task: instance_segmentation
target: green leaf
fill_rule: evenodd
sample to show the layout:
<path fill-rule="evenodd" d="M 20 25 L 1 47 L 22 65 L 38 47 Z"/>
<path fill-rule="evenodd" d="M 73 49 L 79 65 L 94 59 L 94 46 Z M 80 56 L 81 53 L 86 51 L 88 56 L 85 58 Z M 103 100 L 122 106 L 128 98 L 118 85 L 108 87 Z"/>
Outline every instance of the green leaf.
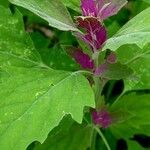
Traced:
<path fill-rule="evenodd" d="M 80 123 L 82 122 L 83 110 L 84 106 L 94 106 L 94 95 L 92 90 L 86 78 L 80 74 L 61 71 L 56 71 L 45 66 L 41 61 L 39 56 L 35 50 L 31 40 L 29 36 L 24 32 L 21 16 L 19 12 L 12 15 L 10 11 L 1 7 L 0 8 L 0 78 L 0 98 L 1 96 L 0 105 L 0 149 L 5 150 L 15 149 L 16 150 L 22 150 L 26 149 L 28 145 L 34 141 L 38 141 L 42 143 L 46 139 L 47 135 L 54 127 L 58 125 L 58 124 L 65 114 L 71 114 L 72 118 L 76 121 Z"/>
<path fill-rule="evenodd" d="M 132 78 L 127 78 L 129 79 L 125 80 L 125 87 L 124 92 L 126 91 L 133 90 L 150 89 L 150 81 L 149 83 L 150 75 L 150 65 L 149 67 L 150 61 L 150 44 L 141 49 L 135 45 L 127 45 L 122 47 L 117 50 L 117 57 L 120 62 L 127 65 L 128 66 L 134 71 L 134 74 Z"/>
<path fill-rule="evenodd" d="M 113 51 L 117 50 L 120 46 L 127 44 L 135 44 L 139 46 L 141 48 L 143 48 L 146 44 L 150 42 L 150 8 L 147 8 L 135 17 L 128 22 L 121 30 L 111 38 L 107 40 L 106 44 L 103 49 L 103 50 L 107 49 L 111 49 Z"/>
<path fill-rule="evenodd" d="M 110 79 L 118 80 L 126 78 L 132 75 L 133 72 L 132 69 L 131 69 L 125 65 L 123 65 L 119 63 L 114 63 L 116 64 L 106 64 L 106 69 L 104 69 L 104 71 L 98 76 L 109 79 L 112 80 Z"/>
<path fill-rule="evenodd" d="M 135 141 L 129 141 L 128 139 L 127 143 L 128 147 L 128 150 L 134 150 L 132 149 L 137 150 L 147 150 L 139 145 L 141 144 L 139 144 Z"/>
<path fill-rule="evenodd" d="M 0 45 L 1 53 L 4 53 L 4 50 L 8 50 L 7 51 L 10 55 L 11 56 L 15 55 L 23 59 L 25 59 L 28 57 L 30 60 L 31 61 L 41 62 L 41 58 L 40 56 L 35 49 L 32 42 L 31 38 L 25 32 L 23 27 L 24 25 L 23 23 L 21 14 L 17 11 L 13 16 L 10 11 L 8 11 L 1 6 L 0 7 Z M 1 57 L 0 61 L 1 67 L 3 62 L 5 58 Z M 8 65 L 10 63 L 11 57 L 7 60 Z"/>
<path fill-rule="evenodd" d="M 126 138 L 130 137 L 134 134 L 137 133 L 141 134 L 145 132 L 144 127 L 145 126 L 147 126 L 147 130 L 149 130 L 150 131 L 150 109 L 150 94 L 146 94 L 144 95 L 140 93 L 136 94 L 137 93 L 130 93 L 126 95 L 125 95 L 119 99 L 111 106 L 111 110 L 112 112 L 116 112 L 118 120 L 121 120 L 112 125 L 111 129 L 114 134 L 120 137 L 126 137 Z M 146 132 L 146 134 L 150 134 L 150 132 Z"/>
<path fill-rule="evenodd" d="M 80 66 L 67 54 L 64 50 L 64 49 L 59 46 L 57 46 L 50 49 L 48 60 L 49 58 L 49 66 L 51 66 L 51 68 L 62 70 L 62 69 L 65 70 L 76 70 L 80 69 Z"/>
<path fill-rule="evenodd" d="M 59 70 L 74 71 L 79 69 L 80 67 L 72 58 L 67 55 L 67 54 L 60 45 L 56 45 L 51 48 L 49 48 L 50 40 L 47 38 L 46 38 L 41 34 L 37 32 L 33 32 L 31 35 L 32 38 L 34 42 L 34 44 L 36 48 L 40 54 L 44 63 L 54 69 Z"/>
<path fill-rule="evenodd" d="M 61 0 L 65 6 L 74 10 L 80 13 L 81 13 L 80 6 L 80 1 L 78 0 L 68 0 L 70 1 L 66 0 Z"/>
<path fill-rule="evenodd" d="M 18 6 L 19 6 L 23 7 L 29 10 L 42 18 L 48 22 L 50 26 L 57 28 L 61 30 L 69 30 L 76 31 L 78 30 L 73 23 L 69 14 L 67 10 L 64 6 L 60 0 L 43 0 L 45 1 L 37 0 L 8 0 L 12 3 Z"/>
<path fill-rule="evenodd" d="M 34 150 L 70 150 L 87 150 L 88 147 L 90 147 L 90 141 L 91 131 L 91 127 L 83 125 L 80 125 L 76 123 L 69 119 L 63 119 L 63 120 L 59 125 L 59 126 L 53 129 L 49 136 L 43 144 L 38 144 Z"/>
<path fill-rule="evenodd" d="M 8 0 L 1 0 L 0 5 L 7 7 L 9 6 L 9 4 Z"/>
<path fill-rule="evenodd" d="M 148 0 L 142 0 L 145 2 L 149 4 L 150 6 L 150 1 Z"/>

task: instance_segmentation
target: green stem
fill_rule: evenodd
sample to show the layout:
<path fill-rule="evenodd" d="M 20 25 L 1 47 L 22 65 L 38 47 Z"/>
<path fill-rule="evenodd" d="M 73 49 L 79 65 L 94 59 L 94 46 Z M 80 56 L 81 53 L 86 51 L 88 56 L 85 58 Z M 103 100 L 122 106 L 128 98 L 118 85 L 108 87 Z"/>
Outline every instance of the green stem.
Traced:
<path fill-rule="evenodd" d="M 93 78 L 95 85 L 95 100 L 96 104 L 100 101 L 101 97 L 100 94 L 101 96 L 102 88 L 102 83 L 100 78 L 95 76 L 93 76 Z M 95 53 L 93 54 L 94 64 L 95 62 L 95 67 L 98 68 L 99 66 L 99 52 L 95 51 Z"/>
<path fill-rule="evenodd" d="M 98 127 L 94 127 L 95 129 L 102 139 L 107 149 L 107 150 L 111 150 L 110 146 L 109 146 L 108 142 L 105 137 L 101 131 Z"/>
<path fill-rule="evenodd" d="M 91 135 L 91 143 L 90 150 L 95 150 L 95 146 L 96 136 L 97 133 L 93 127 Z"/>
<path fill-rule="evenodd" d="M 101 82 L 99 78 L 100 77 L 94 77 L 95 89 L 95 99 L 96 105 L 98 101 L 99 101 L 101 92 Z"/>
<path fill-rule="evenodd" d="M 95 150 L 95 148 L 96 134 L 98 133 L 102 139 L 108 150 L 111 150 L 109 145 L 106 139 L 101 131 L 98 127 L 93 127 L 92 135 L 91 138 L 92 138 L 91 141 L 91 150 Z M 97 77 L 93 76 L 94 81 L 95 85 L 95 101 L 97 105 L 99 101 L 100 101 L 102 89 L 102 83 L 99 77 Z M 93 58 L 94 58 L 94 62 L 97 69 L 99 66 L 99 52 L 95 52 Z"/>
<path fill-rule="evenodd" d="M 96 68 L 99 66 L 99 52 L 95 51 L 93 55 L 93 58 Z"/>

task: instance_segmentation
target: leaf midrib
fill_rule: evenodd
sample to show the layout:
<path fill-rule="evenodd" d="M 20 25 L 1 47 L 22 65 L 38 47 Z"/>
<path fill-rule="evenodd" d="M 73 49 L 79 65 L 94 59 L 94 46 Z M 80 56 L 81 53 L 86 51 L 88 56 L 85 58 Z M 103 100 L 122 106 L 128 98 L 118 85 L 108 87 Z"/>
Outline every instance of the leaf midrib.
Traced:
<path fill-rule="evenodd" d="M 134 57 L 130 60 L 125 63 L 127 65 L 131 63 L 132 63 L 138 59 L 141 59 L 139 58 L 146 56 L 144 55 L 150 54 L 150 52 L 145 52 L 143 53 L 142 53 Z"/>
<path fill-rule="evenodd" d="M 141 31 L 137 30 L 139 31 L 135 31 L 131 33 L 122 33 L 124 34 L 120 33 L 117 34 L 113 37 L 109 39 L 112 39 L 117 38 L 128 35 L 138 34 L 142 35 L 140 34 L 150 34 L 150 31 Z M 121 35 L 120 36 L 120 34 L 121 34 Z"/>
<path fill-rule="evenodd" d="M 19 58 L 19 55 L 13 54 L 8 52 L 4 52 L 0 50 L 0 53 L 3 55 L 7 55 L 21 60 L 26 61 L 33 64 L 38 67 L 43 67 L 47 68 L 51 70 L 53 70 L 53 69 L 46 65 L 41 61 L 42 62 L 37 62 L 26 58 L 24 57 L 20 57 L 22 56 L 21 54 Z"/>

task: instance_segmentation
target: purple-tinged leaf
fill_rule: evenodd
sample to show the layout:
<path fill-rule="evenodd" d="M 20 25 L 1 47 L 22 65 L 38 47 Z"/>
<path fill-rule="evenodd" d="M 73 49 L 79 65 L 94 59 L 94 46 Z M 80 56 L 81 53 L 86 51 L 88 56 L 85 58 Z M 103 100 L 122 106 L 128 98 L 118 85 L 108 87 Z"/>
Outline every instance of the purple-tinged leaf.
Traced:
<path fill-rule="evenodd" d="M 88 55 L 84 53 L 80 50 L 78 50 L 74 52 L 74 57 L 77 62 L 83 67 L 81 68 L 88 69 L 93 69 L 94 67 L 93 59 L 92 61 L 91 59 Z"/>
<path fill-rule="evenodd" d="M 75 60 L 78 64 L 80 64 L 83 69 L 90 69 L 90 70 L 94 69 L 94 62 L 90 57 L 90 56 L 86 54 L 79 48 L 70 47 L 67 51 Z"/>
<path fill-rule="evenodd" d="M 85 30 L 85 34 L 79 33 L 76 34 L 76 36 L 78 36 L 80 38 L 90 46 L 93 52 L 94 51 L 99 50 L 102 46 L 106 40 L 107 38 L 107 32 L 105 28 L 97 18 L 93 17 L 78 17 L 76 18 L 78 27 L 83 29 Z"/>
<path fill-rule="evenodd" d="M 98 13 L 97 16 L 98 17 L 102 20 L 104 20 L 111 16 L 112 16 L 118 13 L 118 11 L 128 2 L 125 0 L 97 0 L 97 7 L 98 5 L 97 10 Z"/>
<path fill-rule="evenodd" d="M 106 61 L 111 64 L 113 64 L 117 62 L 117 57 L 115 53 L 113 52 L 111 52 L 107 57 Z"/>
<path fill-rule="evenodd" d="M 81 0 L 81 7 L 83 15 L 84 16 L 91 16 L 99 18 L 99 20 L 104 20 L 111 16 L 112 16 L 118 13 L 118 12 L 127 2 L 127 0 Z"/>
<path fill-rule="evenodd" d="M 84 16 L 95 16 L 95 18 L 97 13 L 96 12 L 95 1 L 94 0 L 81 0 L 81 7 L 83 15 Z"/>
<path fill-rule="evenodd" d="M 113 122 L 112 117 L 109 112 L 108 112 L 106 108 L 104 108 L 99 111 L 94 110 L 92 113 L 92 118 L 93 122 L 95 125 L 99 125 L 104 128 L 105 128 L 109 127 L 112 123 Z"/>
<path fill-rule="evenodd" d="M 108 70 L 108 65 L 109 64 L 105 63 L 101 65 L 97 68 L 96 69 L 94 75 L 96 76 L 100 76 Z"/>

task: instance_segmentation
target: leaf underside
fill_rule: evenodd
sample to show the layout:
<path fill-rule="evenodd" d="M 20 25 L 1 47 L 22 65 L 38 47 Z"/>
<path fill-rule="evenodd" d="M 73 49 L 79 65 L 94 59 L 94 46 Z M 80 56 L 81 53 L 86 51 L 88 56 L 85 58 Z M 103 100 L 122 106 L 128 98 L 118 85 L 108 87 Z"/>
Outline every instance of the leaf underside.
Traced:
<path fill-rule="evenodd" d="M 70 31 L 68 30 L 74 31 L 78 31 L 78 30 L 73 23 L 73 22 L 67 10 L 63 4 L 62 4 L 61 0 L 51 0 L 53 1 L 45 0 L 44 1 L 38 0 L 8 0 L 12 3 L 18 6 L 20 6 L 24 8 L 29 10 L 37 15 L 48 22 L 50 26 L 57 28 L 60 30 Z"/>
<path fill-rule="evenodd" d="M 111 38 L 107 40 L 106 44 L 103 49 L 103 50 L 108 49 L 112 49 L 110 50 L 115 51 L 121 46 L 127 44 L 134 44 L 138 45 L 141 49 L 148 43 L 150 43 L 150 12 L 150 8 L 148 8 L 136 16 L 132 19 L 119 30 L 118 33 Z"/>

